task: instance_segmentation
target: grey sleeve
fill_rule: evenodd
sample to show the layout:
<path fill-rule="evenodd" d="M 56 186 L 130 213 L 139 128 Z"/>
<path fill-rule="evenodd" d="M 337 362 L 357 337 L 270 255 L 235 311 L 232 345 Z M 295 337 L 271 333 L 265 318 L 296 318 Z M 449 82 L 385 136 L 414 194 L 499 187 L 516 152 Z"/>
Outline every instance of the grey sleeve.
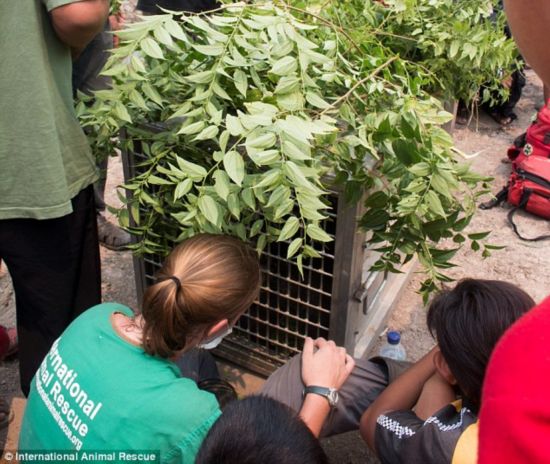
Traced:
<path fill-rule="evenodd" d="M 68 4 L 75 3 L 82 1 L 83 0 L 42 0 L 42 2 L 46 8 L 48 12 L 52 11 L 54 9 Z"/>
<path fill-rule="evenodd" d="M 361 417 L 364 412 L 387 385 L 387 375 L 388 369 L 383 365 L 363 359 L 355 359 L 356 364 L 350 376 L 339 391 L 339 400 L 337 405 L 331 412 L 325 423 L 321 432 L 321 438 L 358 429 Z M 301 379 L 301 355 L 297 355 L 276 371 L 268 378 L 260 393 L 273 398 L 287 405 L 299 413 L 303 400 L 302 394 L 304 386 Z"/>

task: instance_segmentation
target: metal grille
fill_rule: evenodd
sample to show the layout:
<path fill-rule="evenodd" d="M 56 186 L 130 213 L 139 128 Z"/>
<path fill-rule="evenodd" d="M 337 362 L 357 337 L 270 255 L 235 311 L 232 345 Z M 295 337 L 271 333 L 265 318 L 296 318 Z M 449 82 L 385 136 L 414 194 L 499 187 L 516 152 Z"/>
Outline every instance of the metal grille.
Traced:
<path fill-rule="evenodd" d="M 260 259 L 263 276 L 263 283 L 258 301 L 239 320 L 232 333 L 213 353 L 218 356 L 263 375 L 268 375 L 292 356 L 300 352 L 306 336 L 332 338 L 338 343 L 348 345 L 348 313 L 352 292 L 361 285 L 362 256 L 357 256 L 362 244 L 355 223 L 357 210 L 338 211 L 345 208 L 337 192 L 330 196 L 331 207 L 326 218 L 320 225 L 323 229 L 336 237 L 335 241 L 318 245 L 317 250 L 321 256 L 303 262 L 303 279 L 295 262 L 286 259 L 289 243 L 277 242 L 267 246 Z M 139 299 L 146 288 L 155 281 L 155 275 L 163 262 L 160 256 L 149 256 L 142 258 L 133 258 Z M 144 158 L 139 141 L 134 139 L 133 151 L 123 152 L 125 174 L 128 178 L 140 174 L 138 163 Z"/>
<path fill-rule="evenodd" d="M 222 346 L 219 351 L 220 356 L 231 355 L 233 350 L 241 349 L 245 350 L 250 349 L 250 343 L 256 344 L 255 349 L 259 349 L 263 357 L 275 367 L 301 351 L 306 335 L 313 338 L 322 337 L 329 338 L 333 286 L 334 258 L 334 242 L 329 242 L 317 250 L 321 256 L 303 263 L 303 279 L 297 266 L 292 260 L 286 259 L 288 243 L 277 242 L 269 245 L 262 254 L 260 259 L 263 276 L 263 283 L 258 300 L 239 320 L 235 327 L 233 336 L 229 337 L 226 344 L 235 346 L 227 348 Z M 332 196 L 332 208 L 322 226 L 330 234 L 335 234 L 337 198 Z"/>

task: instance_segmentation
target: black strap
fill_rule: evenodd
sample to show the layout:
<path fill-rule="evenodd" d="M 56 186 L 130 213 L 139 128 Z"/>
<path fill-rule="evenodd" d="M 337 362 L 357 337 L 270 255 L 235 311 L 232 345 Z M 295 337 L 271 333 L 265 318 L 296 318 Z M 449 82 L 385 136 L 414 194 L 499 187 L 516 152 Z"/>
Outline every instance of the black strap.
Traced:
<path fill-rule="evenodd" d="M 524 209 L 528 201 L 531 194 L 533 193 L 532 190 L 526 189 L 523 193 L 519 203 L 516 207 L 509 211 L 507 216 L 508 220 L 517 236 L 522 240 L 527 241 L 538 241 L 543 240 L 550 239 L 550 235 L 543 235 L 533 238 L 529 238 L 522 236 L 518 230 L 517 225 L 513 222 L 513 217 L 519 208 Z"/>
<path fill-rule="evenodd" d="M 497 193 L 493 199 L 486 202 L 480 204 L 479 207 L 480 209 L 485 210 L 490 209 L 494 207 L 499 205 L 501 203 L 507 198 L 508 192 L 508 186 L 505 186 L 501 191 Z"/>

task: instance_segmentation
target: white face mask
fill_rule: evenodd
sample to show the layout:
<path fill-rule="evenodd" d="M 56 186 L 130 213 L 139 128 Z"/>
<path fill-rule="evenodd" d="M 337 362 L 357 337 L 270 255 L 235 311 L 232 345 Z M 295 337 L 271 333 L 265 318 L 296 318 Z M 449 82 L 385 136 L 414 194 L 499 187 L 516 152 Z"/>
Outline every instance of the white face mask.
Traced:
<path fill-rule="evenodd" d="M 201 343 L 197 346 L 200 348 L 209 350 L 215 348 L 222 342 L 223 338 L 232 333 L 232 327 L 228 326 L 222 333 L 211 340 L 206 342 Z"/>

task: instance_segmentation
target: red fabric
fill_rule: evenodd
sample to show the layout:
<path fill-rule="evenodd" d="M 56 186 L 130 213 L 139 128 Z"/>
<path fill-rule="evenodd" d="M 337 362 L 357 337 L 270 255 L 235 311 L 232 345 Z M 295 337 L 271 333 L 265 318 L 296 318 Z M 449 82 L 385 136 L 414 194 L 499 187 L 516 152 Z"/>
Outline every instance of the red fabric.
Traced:
<path fill-rule="evenodd" d="M 1 326 L 0 327 L 0 361 L 4 358 L 7 353 L 9 348 L 10 342 L 9 336 L 5 327 Z"/>
<path fill-rule="evenodd" d="M 528 157 L 523 157 L 522 161 L 518 163 L 510 177 L 507 201 L 512 205 L 519 206 L 525 191 L 531 192 L 528 202 L 524 207 L 526 211 L 537 215 L 544 218 L 550 219 L 550 159 L 532 155 Z M 537 182 L 527 178 L 528 174 L 532 174 L 542 178 Z M 523 172 L 528 173 L 523 176 Z"/>
<path fill-rule="evenodd" d="M 508 156 L 512 161 L 515 169 L 515 163 L 520 162 L 527 156 L 538 156 L 546 158 L 550 157 L 550 109 L 548 105 L 550 105 L 550 99 L 546 105 L 541 108 L 537 115 L 537 119 L 530 125 L 526 132 L 526 144 L 528 147 L 525 146 L 521 149 L 515 146 L 509 147 Z"/>
<path fill-rule="evenodd" d="M 550 297 L 524 316 L 507 331 L 493 352 L 485 378 L 480 415 L 479 454 L 479 464 L 550 463 Z"/>

